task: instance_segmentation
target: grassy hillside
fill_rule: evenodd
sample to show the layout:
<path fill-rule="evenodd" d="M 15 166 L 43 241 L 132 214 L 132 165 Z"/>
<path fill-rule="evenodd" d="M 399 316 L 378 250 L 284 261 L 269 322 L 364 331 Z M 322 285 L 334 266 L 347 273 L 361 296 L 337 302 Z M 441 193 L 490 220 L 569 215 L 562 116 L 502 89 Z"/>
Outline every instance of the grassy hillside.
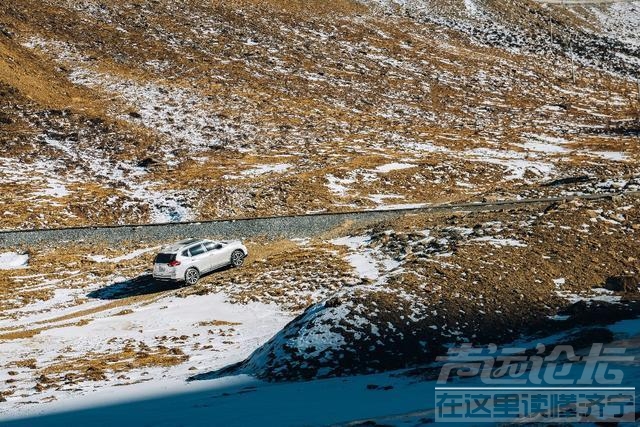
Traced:
<path fill-rule="evenodd" d="M 6 148 L 0 160 L 4 228 L 127 222 L 150 222 L 365 208 L 402 204 L 537 195 L 561 191 L 597 191 L 597 183 L 633 178 L 637 173 L 638 100 L 636 82 L 640 54 L 634 25 L 639 15 L 637 3 L 568 8 L 502 0 L 475 2 L 328 2 L 260 1 L 210 2 L 188 1 L 25 1 L 0 6 L 1 141 Z M 592 185 L 562 190 L 540 186 L 550 180 L 581 175 L 592 177 Z"/>

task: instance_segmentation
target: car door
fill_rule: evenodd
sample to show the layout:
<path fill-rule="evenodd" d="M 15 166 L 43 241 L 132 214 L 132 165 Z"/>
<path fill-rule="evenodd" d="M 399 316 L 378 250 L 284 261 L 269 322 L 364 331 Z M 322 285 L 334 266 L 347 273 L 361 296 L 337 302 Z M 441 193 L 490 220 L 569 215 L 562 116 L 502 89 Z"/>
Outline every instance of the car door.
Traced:
<path fill-rule="evenodd" d="M 233 247 L 227 242 L 221 242 L 222 247 L 220 250 L 221 261 L 222 265 L 229 265 L 231 261 L 231 254 Z"/>
<path fill-rule="evenodd" d="M 192 266 L 196 267 L 201 273 L 203 273 L 210 270 L 210 264 L 208 258 L 208 253 L 205 248 L 202 244 L 198 244 L 193 246 L 189 248 L 189 252 L 191 259 Z"/>
<path fill-rule="evenodd" d="M 213 242 L 205 242 L 205 246 L 209 252 L 209 257 L 211 264 L 211 269 L 219 268 L 227 264 L 224 254 L 224 248 L 221 243 Z"/>

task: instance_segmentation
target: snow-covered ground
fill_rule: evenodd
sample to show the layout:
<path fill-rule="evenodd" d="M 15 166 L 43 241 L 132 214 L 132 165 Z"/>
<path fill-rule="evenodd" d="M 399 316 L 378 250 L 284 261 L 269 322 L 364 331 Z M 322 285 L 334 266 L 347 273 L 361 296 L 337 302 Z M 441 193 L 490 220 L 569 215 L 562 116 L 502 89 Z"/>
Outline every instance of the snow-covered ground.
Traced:
<path fill-rule="evenodd" d="M 136 384 L 144 383 L 146 393 L 179 388 L 188 376 L 214 368 L 219 368 L 242 360 L 284 326 L 292 317 L 277 307 L 257 303 L 246 305 L 230 304 L 224 294 L 211 294 L 203 296 L 182 297 L 170 296 L 130 306 L 125 310 L 120 306 L 104 309 L 108 301 L 77 307 L 71 312 L 100 310 L 98 314 L 75 316 L 73 325 L 67 320 L 48 322 L 49 329 L 40 332 L 37 337 L 7 341 L 2 344 L 2 359 L 15 361 L 33 359 L 37 366 L 54 366 L 61 355 L 73 365 L 72 361 L 115 354 L 130 345 L 152 353 L 160 347 L 174 348 L 189 355 L 188 360 L 176 366 L 164 367 L 151 366 L 126 372 L 126 375 L 108 372 L 102 380 L 62 384 L 54 388 L 43 390 L 38 394 L 38 400 L 62 402 L 63 407 L 69 399 L 79 402 L 98 402 L 91 396 L 99 390 L 106 390 L 103 395 L 122 400 L 139 399 L 142 395 Z M 48 410 L 46 405 L 24 405 L 29 399 L 12 397 L 0 407 L 0 417 L 21 414 L 29 414 Z M 21 384 L 14 396 L 30 396 L 34 385 L 30 380 L 23 381 L 31 375 L 30 368 L 15 366 L 10 376 L 5 369 L 0 374 L 2 382 L 10 379 Z M 30 317 L 32 322 L 68 315 L 69 311 L 54 310 L 47 311 L 48 316 Z"/>
<path fill-rule="evenodd" d="M 408 376 L 402 371 L 381 374 L 288 383 L 268 383 L 243 375 L 186 383 L 183 378 L 166 379 L 160 384 L 150 382 L 97 391 L 83 398 L 44 404 L 24 412 L 16 412 L 3 420 L 6 426 L 55 427 L 86 423 L 96 426 L 105 426 L 121 424 L 133 425 L 174 426 L 180 425 L 199 426 L 221 425 L 230 426 L 260 425 L 265 426 L 317 426 L 363 422 L 375 422 L 393 426 L 413 425 L 420 422 L 432 422 L 436 417 L 435 391 L 439 384 L 435 381 Z M 638 347 L 628 348 L 629 343 L 637 342 L 640 337 L 640 320 L 618 322 L 608 327 L 617 337 L 609 346 L 626 348 L 625 355 L 639 357 Z M 621 370 L 623 377 L 620 387 L 636 387 L 640 379 L 640 368 L 637 363 L 613 362 L 608 365 L 609 370 Z M 520 341 L 504 347 L 532 348 L 543 342 L 553 343 L 557 337 L 549 337 L 529 342 Z M 458 379 L 446 386 L 469 387 L 481 387 L 486 386 L 476 378 Z M 572 376 L 581 376 L 582 370 L 572 369 Z M 542 369 L 538 377 L 544 377 L 544 371 L 556 366 Z M 485 421 L 466 425 L 487 425 Z"/>
<path fill-rule="evenodd" d="M 427 414 L 432 412 L 434 383 L 428 382 L 417 382 L 408 378 L 402 379 L 394 378 L 389 374 L 323 380 L 300 383 L 269 384 L 244 376 L 194 383 L 165 384 L 162 388 L 148 384 L 129 386 L 122 389 L 96 393 L 81 401 L 43 405 L 33 416 L 42 416 L 13 422 L 4 420 L 6 426 L 52 427 L 65 426 L 71 423 L 89 423 L 95 426 L 104 426 L 122 424 L 131 425 L 135 424 L 163 427 L 183 425 L 196 426 L 222 425 L 227 426 L 318 426 L 350 421 L 423 411 Z M 371 390 L 366 387 L 371 384 L 394 387 L 389 390 Z"/>

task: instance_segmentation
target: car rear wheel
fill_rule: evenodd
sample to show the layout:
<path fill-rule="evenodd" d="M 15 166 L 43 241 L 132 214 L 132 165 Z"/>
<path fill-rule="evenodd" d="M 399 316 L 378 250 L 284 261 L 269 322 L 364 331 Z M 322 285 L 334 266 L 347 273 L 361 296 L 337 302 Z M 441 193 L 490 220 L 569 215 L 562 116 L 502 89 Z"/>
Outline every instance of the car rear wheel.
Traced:
<path fill-rule="evenodd" d="M 185 281 L 187 285 L 195 285 L 198 281 L 200 277 L 200 274 L 198 270 L 194 268 L 189 268 L 185 273 Z"/>
<path fill-rule="evenodd" d="M 231 256 L 231 265 L 234 267 L 239 267 L 243 264 L 245 256 L 244 252 L 240 250 L 234 250 Z"/>

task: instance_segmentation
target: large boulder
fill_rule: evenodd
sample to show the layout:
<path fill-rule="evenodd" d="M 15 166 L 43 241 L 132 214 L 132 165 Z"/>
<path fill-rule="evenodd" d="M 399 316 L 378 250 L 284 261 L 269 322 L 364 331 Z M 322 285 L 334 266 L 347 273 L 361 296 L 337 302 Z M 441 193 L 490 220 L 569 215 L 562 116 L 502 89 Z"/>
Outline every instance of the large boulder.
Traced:
<path fill-rule="evenodd" d="M 612 276 L 606 279 L 605 288 L 616 292 L 627 293 L 639 293 L 640 275 L 622 275 L 620 276 Z"/>

